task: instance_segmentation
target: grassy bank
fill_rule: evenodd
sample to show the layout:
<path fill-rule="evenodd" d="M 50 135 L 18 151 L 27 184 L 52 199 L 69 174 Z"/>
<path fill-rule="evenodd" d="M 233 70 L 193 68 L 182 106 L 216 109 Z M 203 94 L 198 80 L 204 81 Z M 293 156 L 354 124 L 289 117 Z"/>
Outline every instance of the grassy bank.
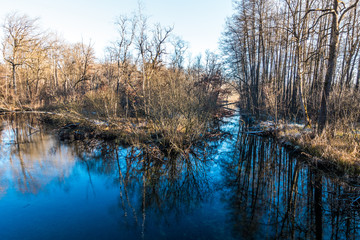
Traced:
<path fill-rule="evenodd" d="M 167 116 L 162 112 L 155 111 L 150 115 L 142 114 L 138 113 L 132 117 L 128 117 L 110 116 L 105 113 L 100 106 L 96 108 L 88 105 L 89 98 L 81 100 L 76 103 L 55 105 L 39 108 L 37 112 L 41 113 L 41 121 L 52 128 L 57 129 L 57 133 L 60 139 L 64 141 L 85 141 L 94 139 L 103 140 L 109 140 L 128 145 L 133 145 L 141 147 L 149 146 L 154 147 L 165 156 L 176 154 L 190 150 L 188 149 L 205 139 L 212 138 L 215 134 L 211 127 L 211 123 L 216 119 L 232 113 L 222 108 L 217 104 L 213 104 L 210 106 L 201 106 L 202 103 L 209 102 L 202 100 L 202 102 L 188 100 L 182 103 L 188 105 L 186 111 L 182 111 L 174 106 L 185 107 L 177 101 L 175 105 L 168 103 L 167 107 L 169 112 Z"/>
<path fill-rule="evenodd" d="M 304 128 L 304 125 L 298 124 L 279 124 L 277 125 L 272 122 L 261 122 L 258 126 L 260 130 L 259 135 L 270 135 L 274 137 L 282 144 L 298 152 L 303 156 L 310 160 L 317 165 L 321 165 L 331 170 L 341 174 L 347 174 L 353 176 L 358 176 L 360 173 L 360 134 L 359 129 L 355 130 L 337 128 L 335 127 L 331 129 L 329 128 L 321 134 L 317 134 L 314 128 Z"/>

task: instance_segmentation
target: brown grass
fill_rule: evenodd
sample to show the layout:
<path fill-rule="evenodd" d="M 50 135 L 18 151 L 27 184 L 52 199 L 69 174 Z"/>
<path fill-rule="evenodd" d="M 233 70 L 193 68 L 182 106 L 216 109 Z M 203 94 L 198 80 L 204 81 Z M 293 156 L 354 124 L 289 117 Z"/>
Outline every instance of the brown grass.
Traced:
<path fill-rule="evenodd" d="M 342 170 L 352 174 L 360 174 L 360 136 L 352 131 L 338 131 L 334 132 L 329 129 L 320 135 L 314 133 L 314 131 L 296 130 L 293 129 L 289 131 L 285 130 L 279 132 L 279 136 L 292 142 L 293 144 L 301 147 L 303 151 L 315 157 L 334 163 Z"/>

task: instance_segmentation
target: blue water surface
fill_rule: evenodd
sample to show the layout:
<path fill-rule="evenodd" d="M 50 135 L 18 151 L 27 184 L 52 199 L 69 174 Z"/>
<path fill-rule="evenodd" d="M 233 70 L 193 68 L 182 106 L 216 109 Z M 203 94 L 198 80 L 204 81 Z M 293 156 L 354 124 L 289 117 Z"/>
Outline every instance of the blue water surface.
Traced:
<path fill-rule="evenodd" d="M 359 205 L 357 200 L 360 195 L 359 188 L 345 183 L 327 173 L 319 171 L 286 150 L 271 139 L 246 134 L 239 114 L 225 119 L 223 123 L 218 123 L 219 131 L 223 133 L 222 137 L 204 143 L 185 154 L 180 154 L 170 157 L 155 157 L 153 148 L 122 147 L 114 143 L 90 140 L 67 143 L 59 141 L 54 133 L 37 121 L 38 116 L 27 114 L 1 117 L 0 147 L 0 239 L 207 239 L 356 239 L 359 235 Z"/>

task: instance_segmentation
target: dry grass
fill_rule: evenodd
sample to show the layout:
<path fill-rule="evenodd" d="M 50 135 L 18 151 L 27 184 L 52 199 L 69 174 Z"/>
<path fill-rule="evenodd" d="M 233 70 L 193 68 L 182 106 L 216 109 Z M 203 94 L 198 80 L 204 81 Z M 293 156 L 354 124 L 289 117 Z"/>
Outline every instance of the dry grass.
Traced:
<path fill-rule="evenodd" d="M 334 163 L 342 169 L 349 173 L 356 174 L 360 173 L 360 135 L 352 131 L 326 131 L 322 134 L 318 135 L 312 131 L 301 129 L 292 129 L 288 130 L 281 130 L 278 136 L 292 142 L 293 144 L 301 147 L 303 151 L 311 155 Z"/>
<path fill-rule="evenodd" d="M 155 98 L 149 108 L 149 114 L 144 116 L 138 113 L 136 117 L 125 117 L 123 113 L 116 109 L 116 98 L 107 92 L 95 93 L 90 92 L 77 101 L 73 101 L 69 103 L 53 105 L 41 110 L 43 110 L 59 113 L 56 115 L 52 115 L 50 122 L 56 122 L 57 128 L 72 123 L 78 124 L 82 130 L 95 132 L 94 136 L 101 136 L 113 138 L 125 143 L 132 145 L 154 144 L 170 153 L 174 152 L 180 152 L 205 136 L 213 114 L 213 110 L 214 106 L 207 106 L 210 97 L 201 95 L 196 93 L 184 97 L 185 93 L 181 94 L 178 98 L 168 95 L 164 100 Z M 162 94 L 167 94 L 163 89 Z"/>

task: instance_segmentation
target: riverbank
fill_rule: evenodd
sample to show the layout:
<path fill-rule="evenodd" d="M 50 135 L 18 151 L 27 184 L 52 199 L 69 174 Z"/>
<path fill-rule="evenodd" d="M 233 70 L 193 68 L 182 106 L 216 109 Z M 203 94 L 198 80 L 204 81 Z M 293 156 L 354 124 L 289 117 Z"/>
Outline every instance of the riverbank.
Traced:
<path fill-rule="evenodd" d="M 181 152 L 200 141 L 206 139 L 216 137 L 217 133 L 213 132 L 209 129 L 200 131 L 190 132 L 185 127 L 178 123 L 175 129 L 170 129 L 165 127 L 161 129 L 144 118 L 102 118 L 93 113 L 89 114 L 79 113 L 73 109 L 53 108 L 43 108 L 36 111 L 27 108 L 22 110 L 16 110 L 1 109 L 2 112 L 19 112 L 36 113 L 40 114 L 40 120 L 55 130 L 61 141 L 84 141 L 93 139 L 114 141 L 126 145 L 153 145 L 166 154 L 171 154 L 175 152 Z M 314 128 L 304 128 L 305 125 L 281 122 L 276 124 L 272 121 L 257 121 L 252 118 L 246 133 L 264 136 L 269 136 L 274 138 L 282 145 L 291 150 L 317 167 L 329 170 L 339 175 L 360 176 L 360 133 L 352 131 L 330 131 L 318 136 Z M 233 114 L 234 108 L 232 111 L 223 108 L 213 114 L 211 121 Z M 192 129 L 197 128 L 194 125 Z"/>
<path fill-rule="evenodd" d="M 30 113 L 39 115 L 39 120 L 49 127 L 55 130 L 61 141 L 71 141 L 91 139 L 95 138 L 101 140 L 112 140 L 121 141 L 125 144 L 130 144 L 130 139 L 134 139 L 134 134 L 138 133 L 139 136 L 141 127 L 142 128 L 143 124 L 134 125 L 134 119 L 102 119 L 81 114 L 73 110 L 67 110 L 60 108 L 53 108 L 40 108 L 35 110 L 27 108 L 19 109 L 11 109 L 1 108 L 0 113 L 5 114 Z"/>
<path fill-rule="evenodd" d="M 94 111 L 79 111 L 75 108 L 60 106 L 50 106 L 52 107 L 40 108 L 36 110 L 28 109 L 21 110 L 21 109 L 12 110 L 8 109 L 3 109 L 3 114 L 20 113 L 29 113 L 38 114 L 38 118 L 46 126 L 54 131 L 61 141 L 69 142 L 78 141 L 89 142 L 93 140 L 112 141 L 122 145 L 126 145 L 156 148 L 157 153 L 161 152 L 161 156 L 168 156 L 187 151 L 193 146 L 205 140 L 219 137 L 219 133 L 212 130 L 212 122 L 230 115 L 234 112 L 221 107 L 203 120 L 195 118 L 175 118 L 165 122 L 157 123 L 152 121 L 145 117 L 130 117 L 124 118 L 116 117 L 100 116 Z"/>
<path fill-rule="evenodd" d="M 281 123 L 275 124 L 275 122 L 269 121 L 261 121 L 252 127 L 251 126 L 249 133 L 264 136 L 270 136 L 276 139 L 279 143 L 297 153 L 318 167 L 325 168 L 341 175 L 358 176 L 360 175 L 360 132 L 358 131 L 333 130 L 325 131 L 322 135 L 317 134 L 315 128 L 305 128 L 305 126 L 301 124 L 287 123 Z"/>
<path fill-rule="evenodd" d="M 144 226 L 146 236 L 158 239 L 176 239 L 178 231 L 186 232 L 179 239 L 186 239 L 203 229 L 203 233 L 194 237 L 202 239 L 210 239 L 215 236 L 225 239 L 263 239 L 267 237 L 289 239 L 294 235 L 302 239 L 315 238 L 314 222 L 320 222 L 327 227 L 323 238 L 331 238 L 331 233 L 338 231 L 338 238 L 344 238 L 348 236 L 346 229 L 357 229 L 359 222 L 359 188 L 356 183 L 350 185 L 330 172 L 321 171 L 300 159 L 299 155 L 285 149 L 271 139 L 250 135 L 239 131 L 239 114 L 219 120 L 220 129 L 229 133 L 224 141 L 212 141 L 205 139 L 199 147 L 195 146 L 187 155 L 178 154 L 177 158 L 162 158 L 161 152 L 153 148 L 125 147 L 110 141 L 77 141 L 66 143 L 60 142 L 54 136 L 51 125 L 47 126 L 37 121 L 38 114 L 4 114 L 0 123 L 3 128 L 0 140 L 0 153 L 1 170 L 0 179 L 3 184 L 0 187 L 0 209 L 6 219 L 0 225 L 6 227 L 0 234 L 0 239 L 11 239 L 13 235 L 21 239 L 31 235 L 30 239 L 55 238 L 61 232 L 64 239 L 82 238 L 103 235 L 108 238 L 140 236 L 140 228 Z M 331 224 L 333 220 L 332 216 L 336 216 L 341 223 L 350 220 L 350 226 L 344 229 L 342 224 Z M 28 225 L 26 235 L 14 222 L 25 221 Z M 34 218 L 42 229 L 36 229 L 32 232 Z M 53 215 L 63 224 L 52 224 Z M 173 228 L 169 230 L 169 220 L 174 221 Z M 74 227 L 85 221 L 84 227 Z M 236 232 L 232 231 L 235 226 L 240 226 Z M 245 221 L 255 215 L 252 222 Z M 258 233 L 247 229 L 257 229 Z"/>

